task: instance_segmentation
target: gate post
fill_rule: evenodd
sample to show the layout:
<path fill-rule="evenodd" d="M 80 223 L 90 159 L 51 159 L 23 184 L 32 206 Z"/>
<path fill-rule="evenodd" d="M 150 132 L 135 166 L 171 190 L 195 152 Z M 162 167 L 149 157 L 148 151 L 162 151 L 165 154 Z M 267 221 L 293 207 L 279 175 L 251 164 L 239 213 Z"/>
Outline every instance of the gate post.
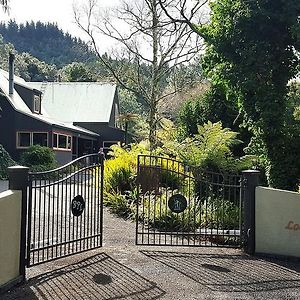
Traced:
<path fill-rule="evenodd" d="M 243 214 L 244 222 L 243 232 L 244 250 L 245 252 L 251 255 L 255 254 L 255 190 L 259 183 L 259 178 L 260 172 L 256 170 L 246 170 L 242 172 L 243 176 L 244 198 L 243 196 L 244 202 L 244 216 Z"/>
<path fill-rule="evenodd" d="M 21 216 L 21 229 L 20 252 L 20 262 L 19 271 L 24 281 L 25 277 L 25 273 L 26 257 L 25 255 L 26 251 L 26 234 L 27 212 L 27 196 L 28 176 L 29 168 L 21 166 L 14 166 L 8 168 L 9 185 L 9 190 L 18 190 L 22 191 L 22 195 Z"/>

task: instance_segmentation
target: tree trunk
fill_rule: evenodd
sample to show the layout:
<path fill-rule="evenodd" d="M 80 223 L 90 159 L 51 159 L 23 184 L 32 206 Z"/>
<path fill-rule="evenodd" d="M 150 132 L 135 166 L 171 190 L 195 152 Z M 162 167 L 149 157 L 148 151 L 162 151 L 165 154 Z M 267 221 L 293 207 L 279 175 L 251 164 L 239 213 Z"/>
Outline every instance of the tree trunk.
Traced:
<path fill-rule="evenodd" d="M 157 119 L 156 121 L 157 115 L 157 108 L 158 86 L 158 31 L 158 22 L 157 7 L 158 3 L 157 0 L 152 0 L 151 5 L 152 3 L 152 39 L 153 43 L 152 52 L 153 56 L 152 65 L 151 90 L 150 101 L 150 105 L 149 128 L 149 132 L 150 152 L 156 148 L 156 141 Z"/>
<path fill-rule="evenodd" d="M 124 136 L 125 141 L 125 145 L 129 144 L 128 143 L 128 120 L 125 120 L 125 138 Z"/>
<path fill-rule="evenodd" d="M 150 106 L 149 123 L 149 137 L 150 147 L 150 151 L 153 151 L 156 147 L 156 131 L 157 127 L 156 120 L 156 104 Z"/>

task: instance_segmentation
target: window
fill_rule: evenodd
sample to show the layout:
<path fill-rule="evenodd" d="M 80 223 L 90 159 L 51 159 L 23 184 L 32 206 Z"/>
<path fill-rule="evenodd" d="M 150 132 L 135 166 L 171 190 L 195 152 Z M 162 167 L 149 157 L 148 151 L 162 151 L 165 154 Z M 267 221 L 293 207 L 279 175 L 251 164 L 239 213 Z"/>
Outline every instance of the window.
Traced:
<path fill-rule="evenodd" d="M 69 149 L 73 148 L 71 147 L 72 145 L 72 137 L 70 136 L 68 136 L 67 144 L 67 148 Z"/>
<path fill-rule="evenodd" d="M 48 133 L 46 132 L 17 132 L 17 148 L 27 148 L 33 145 L 49 146 L 48 145 Z"/>
<path fill-rule="evenodd" d="M 20 148 L 26 148 L 30 146 L 31 144 L 31 133 L 29 132 L 18 132 L 17 135 L 17 147 Z"/>
<path fill-rule="evenodd" d="M 110 146 L 120 143 L 117 141 L 103 141 L 103 149 L 105 150 L 109 150 L 110 148 Z"/>
<path fill-rule="evenodd" d="M 32 133 L 33 137 L 33 143 L 31 144 L 35 145 L 48 146 L 48 134 L 46 133 L 34 133 L 36 132 Z"/>
<path fill-rule="evenodd" d="M 58 148 L 65 149 L 67 149 L 67 136 L 63 135 L 58 135 Z"/>
<path fill-rule="evenodd" d="M 53 148 L 55 149 L 64 150 L 68 150 L 68 151 L 72 149 L 72 137 L 68 135 L 57 133 L 53 133 Z"/>
<path fill-rule="evenodd" d="M 33 111 L 36 113 L 41 113 L 41 99 L 39 95 L 34 95 L 33 102 Z"/>

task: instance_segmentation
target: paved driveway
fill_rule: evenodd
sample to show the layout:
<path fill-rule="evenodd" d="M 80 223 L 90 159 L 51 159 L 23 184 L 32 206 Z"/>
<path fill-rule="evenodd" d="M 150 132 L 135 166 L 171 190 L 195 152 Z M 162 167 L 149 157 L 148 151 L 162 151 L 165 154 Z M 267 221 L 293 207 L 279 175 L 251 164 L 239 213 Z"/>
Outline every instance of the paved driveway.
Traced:
<path fill-rule="evenodd" d="M 28 282 L 1 296 L 1 300 L 30 299 L 165 299 L 171 300 L 196 299 L 300 299 L 300 263 L 249 257 L 238 250 L 221 248 L 143 247 L 134 246 L 135 230 L 135 223 L 114 217 L 105 209 L 104 218 L 104 247 L 99 249 L 34 267 L 28 270 Z"/>

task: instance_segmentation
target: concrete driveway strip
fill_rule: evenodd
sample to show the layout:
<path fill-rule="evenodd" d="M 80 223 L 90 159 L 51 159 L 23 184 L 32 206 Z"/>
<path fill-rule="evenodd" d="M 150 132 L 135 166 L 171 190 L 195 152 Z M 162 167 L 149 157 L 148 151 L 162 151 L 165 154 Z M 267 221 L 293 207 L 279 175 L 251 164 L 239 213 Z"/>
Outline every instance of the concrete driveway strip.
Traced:
<path fill-rule="evenodd" d="M 239 250 L 218 248 L 156 247 L 139 247 L 134 245 L 135 235 L 135 223 L 114 217 L 105 208 L 104 217 L 104 247 L 99 249 L 61 259 L 28 269 L 27 282 L 0 296 L 0 300 L 31 299 L 175 299 L 250 299 L 300 299 L 300 263 L 256 258 L 245 255 Z"/>

